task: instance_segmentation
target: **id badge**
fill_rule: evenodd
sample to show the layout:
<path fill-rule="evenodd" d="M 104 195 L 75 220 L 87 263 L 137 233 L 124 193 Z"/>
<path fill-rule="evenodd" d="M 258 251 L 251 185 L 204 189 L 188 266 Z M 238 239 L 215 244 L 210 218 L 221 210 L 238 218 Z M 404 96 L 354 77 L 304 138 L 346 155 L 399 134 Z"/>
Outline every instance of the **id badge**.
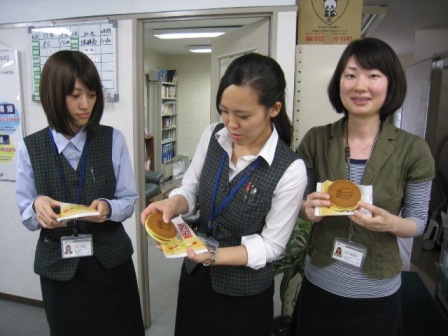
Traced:
<path fill-rule="evenodd" d="M 89 256 L 93 256 L 93 243 L 91 234 L 85 234 L 81 235 L 73 236 L 75 235 L 69 236 L 61 237 L 61 255 L 63 259 Z"/>
<path fill-rule="evenodd" d="M 331 257 L 336 260 L 338 260 L 356 268 L 362 269 L 367 253 L 368 248 L 364 246 L 355 242 L 340 238 L 335 238 L 332 251 Z"/>
<path fill-rule="evenodd" d="M 209 250 L 216 251 L 216 250 L 219 246 L 219 242 L 217 241 L 213 238 L 201 233 L 198 233 L 197 235 L 203 242 Z"/>

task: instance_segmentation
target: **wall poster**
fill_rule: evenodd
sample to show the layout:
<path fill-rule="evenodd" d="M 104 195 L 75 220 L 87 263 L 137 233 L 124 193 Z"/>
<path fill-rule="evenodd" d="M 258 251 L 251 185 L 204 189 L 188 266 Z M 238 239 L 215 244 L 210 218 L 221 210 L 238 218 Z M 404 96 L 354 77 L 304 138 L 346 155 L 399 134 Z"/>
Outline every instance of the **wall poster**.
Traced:
<path fill-rule="evenodd" d="M 66 49 L 71 50 L 78 50 L 90 57 L 97 67 L 102 81 L 105 97 L 107 101 L 118 101 L 116 46 L 117 29 L 115 21 L 108 21 L 103 23 L 90 23 L 43 27 L 30 27 L 29 31 L 31 39 L 32 68 L 33 80 L 33 101 L 39 101 L 39 86 L 41 71 L 47 59 L 54 53 L 60 50 Z"/>
<path fill-rule="evenodd" d="M 15 181 L 16 161 L 16 155 L 17 147 L 23 137 L 23 113 L 20 77 L 18 59 L 18 54 L 17 50 L 0 50 L 0 181 Z"/>
<path fill-rule="evenodd" d="M 298 26 L 298 45 L 311 44 L 348 44 L 355 39 L 360 38 L 361 32 L 362 6 L 364 2 L 357 0 L 301 0 L 299 5 Z"/>

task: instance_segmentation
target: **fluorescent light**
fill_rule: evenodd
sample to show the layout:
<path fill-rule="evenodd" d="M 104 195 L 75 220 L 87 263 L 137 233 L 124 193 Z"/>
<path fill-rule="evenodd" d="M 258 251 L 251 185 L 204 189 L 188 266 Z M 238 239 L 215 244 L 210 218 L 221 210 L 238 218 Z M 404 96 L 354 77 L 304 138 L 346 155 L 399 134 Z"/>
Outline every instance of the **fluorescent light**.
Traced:
<path fill-rule="evenodd" d="M 197 38 L 211 38 L 219 36 L 225 33 L 225 30 L 222 28 L 188 28 L 184 29 L 167 29 L 153 30 L 153 35 L 161 39 L 176 39 Z"/>
<path fill-rule="evenodd" d="M 211 53 L 212 50 L 211 46 L 206 45 L 200 46 L 193 46 L 193 45 L 188 47 L 189 51 L 195 53 Z"/>
<path fill-rule="evenodd" d="M 361 36 L 364 37 L 369 35 L 384 18 L 387 13 L 387 6 L 363 6 L 363 13 L 361 25 Z"/>

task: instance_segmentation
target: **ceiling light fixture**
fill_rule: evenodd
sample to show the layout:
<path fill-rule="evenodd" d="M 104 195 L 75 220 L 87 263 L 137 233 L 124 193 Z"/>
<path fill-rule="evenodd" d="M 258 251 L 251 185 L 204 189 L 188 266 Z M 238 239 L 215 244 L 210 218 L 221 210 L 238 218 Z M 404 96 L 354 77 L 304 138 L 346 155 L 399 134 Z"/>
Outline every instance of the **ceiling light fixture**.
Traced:
<path fill-rule="evenodd" d="M 197 38 L 211 38 L 219 36 L 225 34 L 226 30 L 225 28 L 221 28 L 194 28 L 172 29 L 159 29 L 153 30 L 153 35 L 161 39 L 176 39 Z"/>
<path fill-rule="evenodd" d="M 192 45 L 188 47 L 189 51 L 195 53 L 211 53 L 212 49 L 211 46 L 207 45 Z"/>
<path fill-rule="evenodd" d="M 387 12 L 387 6 L 363 6 L 363 12 L 361 24 L 361 36 L 364 37 L 371 33 L 384 18 Z"/>

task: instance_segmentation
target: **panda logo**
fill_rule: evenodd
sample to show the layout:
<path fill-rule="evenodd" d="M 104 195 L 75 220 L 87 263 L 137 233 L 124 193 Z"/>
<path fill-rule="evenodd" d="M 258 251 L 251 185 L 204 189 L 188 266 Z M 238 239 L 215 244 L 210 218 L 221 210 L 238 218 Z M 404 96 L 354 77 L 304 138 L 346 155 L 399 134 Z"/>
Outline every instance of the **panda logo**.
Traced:
<path fill-rule="evenodd" d="M 337 15 L 336 10 L 337 4 L 337 0 L 323 0 L 323 6 L 325 10 L 325 17 L 330 18 L 330 17 L 334 17 Z"/>

